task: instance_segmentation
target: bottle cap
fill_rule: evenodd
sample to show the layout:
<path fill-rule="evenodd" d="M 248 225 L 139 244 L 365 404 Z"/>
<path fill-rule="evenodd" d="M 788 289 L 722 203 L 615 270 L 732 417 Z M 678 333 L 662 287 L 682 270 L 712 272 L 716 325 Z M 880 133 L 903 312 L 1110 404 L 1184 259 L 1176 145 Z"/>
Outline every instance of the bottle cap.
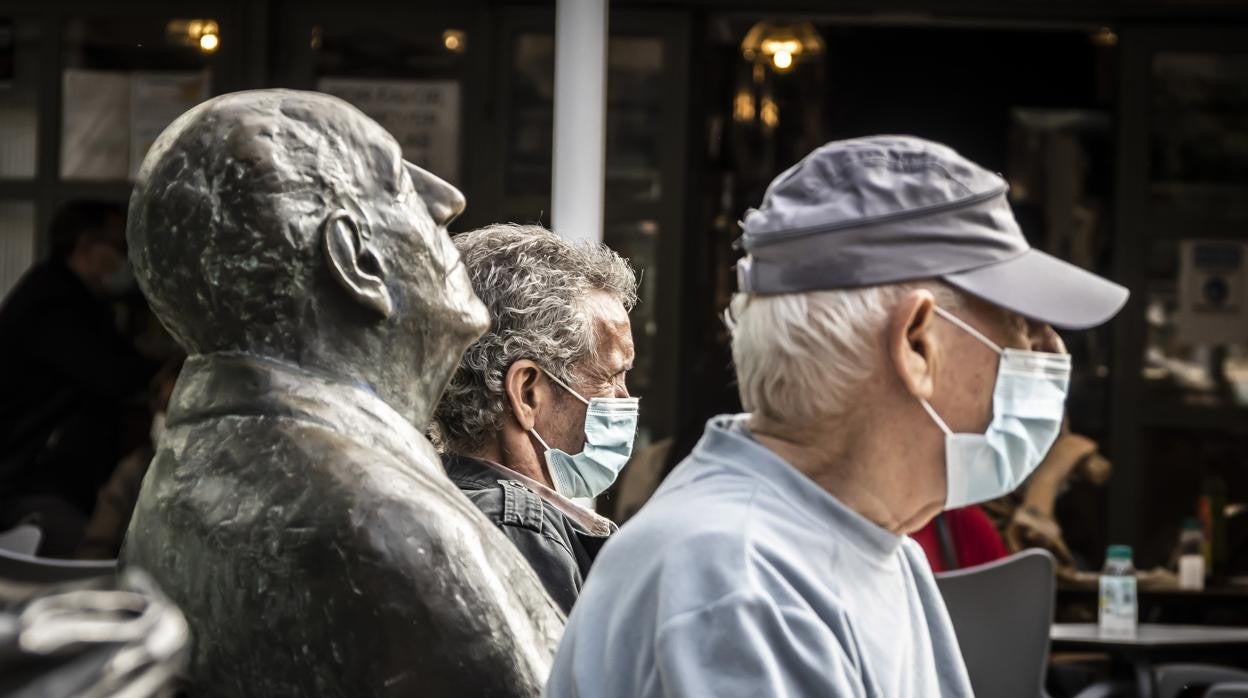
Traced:
<path fill-rule="evenodd" d="M 1109 545 L 1106 558 L 1116 560 L 1131 560 L 1132 556 L 1132 547 L 1128 545 Z"/>

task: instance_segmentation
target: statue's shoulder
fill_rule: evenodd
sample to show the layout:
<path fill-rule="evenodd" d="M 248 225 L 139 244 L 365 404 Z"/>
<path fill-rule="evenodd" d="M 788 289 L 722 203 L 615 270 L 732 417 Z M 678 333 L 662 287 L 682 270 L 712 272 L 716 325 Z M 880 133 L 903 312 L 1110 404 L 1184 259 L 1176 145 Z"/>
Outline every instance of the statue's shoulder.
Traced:
<path fill-rule="evenodd" d="M 181 447 L 163 455 L 153 499 L 165 511 L 160 518 L 194 522 L 194 528 L 214 528 L 219 517 L 238 517 L 239 493 L 246 493 L 245 501 L 263 503 L 247 510 L 266 521 L 265 529 L 281 535 L 295 550 L 306 546 L 333 548 L 346 557 L 361 561 L 385 557 L 394 564 L 421 551 L 450 553 L 491 526 L 451 483 L 432 449 L 399 453 L 318 422 L 264 417 L 201 423 L 186 431 Z M 183 515 L 174 514 L 173 509 L 186 510 Z M 414 557 L 411 564 L 426 564 Z"/>

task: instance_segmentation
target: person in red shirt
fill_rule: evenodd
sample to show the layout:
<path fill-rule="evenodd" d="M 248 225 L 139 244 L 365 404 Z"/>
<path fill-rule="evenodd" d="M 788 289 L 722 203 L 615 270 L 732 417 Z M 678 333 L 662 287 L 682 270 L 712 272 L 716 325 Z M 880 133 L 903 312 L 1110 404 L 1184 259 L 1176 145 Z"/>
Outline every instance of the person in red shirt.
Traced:
<path fill-rule="evenodd" d="M 923 547 L 933 573 L 937 573 L 975 566 L 1003 558 L 1008 554 L 1003 540 L 989 517 L 977 505 L 945 511 L 911 536 Z"/>

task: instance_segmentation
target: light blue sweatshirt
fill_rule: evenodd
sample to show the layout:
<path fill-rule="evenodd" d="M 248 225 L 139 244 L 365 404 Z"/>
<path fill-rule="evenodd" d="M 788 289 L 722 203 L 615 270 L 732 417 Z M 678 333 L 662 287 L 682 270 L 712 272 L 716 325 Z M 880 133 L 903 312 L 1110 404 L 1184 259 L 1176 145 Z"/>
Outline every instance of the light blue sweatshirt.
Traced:
<path fill-rule="evenodd" d="M 748 435 L 740 416 L 712 419 L 692 455 L 673 472 L 650 501 L 601 551 L 570 617 L 545 694 L 552 697 L 731 696 L 862 696 L 895 698 L 972 695 L 972 691 L 950 621 L 921 548 L 912 540 L 891 534 L 856 514 Z"/>

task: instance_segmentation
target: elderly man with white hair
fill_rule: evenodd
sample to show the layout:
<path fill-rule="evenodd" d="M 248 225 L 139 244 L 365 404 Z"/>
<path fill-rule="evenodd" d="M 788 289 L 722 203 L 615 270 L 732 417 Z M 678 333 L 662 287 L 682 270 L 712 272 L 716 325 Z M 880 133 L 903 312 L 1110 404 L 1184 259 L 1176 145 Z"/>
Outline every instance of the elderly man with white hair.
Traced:
<path fill-rule="evenodd" d="M 734 358 L 746 415 L 712 419 L 696 449 L 603 551 L 571 617 L 546 691 L 549 696 L 969 696 L 972 690 L 949 618 L 921 548 L 907 536 L 942 511 L 1001 496 L 1018 485 L 1042 459 L 1060 430 L 1071 362 L 1052 326 L 1083 329 L 1110 319 L 1126 300 L 1126 289 L 1030 248 L 1008 207 L 1005 181 L 941 145 L 911 137 L 883 136 L 828 143 L 777 178 L 744 222 L 745 258 L 737 265 L 740 290 L 730 309 Z"/>
<path fill-rule="evenodd" d="M 567 613 L 576 599 L 592 562 L 616 525 L 573 500 L 592 498 L 607 490 L 629 459 L 638 417 L 639 399 L 629 396 L 625 378 L 635 359 L 628 312 L 636 302 L 636 278 L 627 261 L 602 244 L 572 244 L 538 225 L 497 224 L 452 238 L 475 292 L 490 312 L 490 329 L 467 349 L 434 414 L 445 449 L 443 464 L 450 478 L 506 535 L 535 570 L 549 594 Z"/>

